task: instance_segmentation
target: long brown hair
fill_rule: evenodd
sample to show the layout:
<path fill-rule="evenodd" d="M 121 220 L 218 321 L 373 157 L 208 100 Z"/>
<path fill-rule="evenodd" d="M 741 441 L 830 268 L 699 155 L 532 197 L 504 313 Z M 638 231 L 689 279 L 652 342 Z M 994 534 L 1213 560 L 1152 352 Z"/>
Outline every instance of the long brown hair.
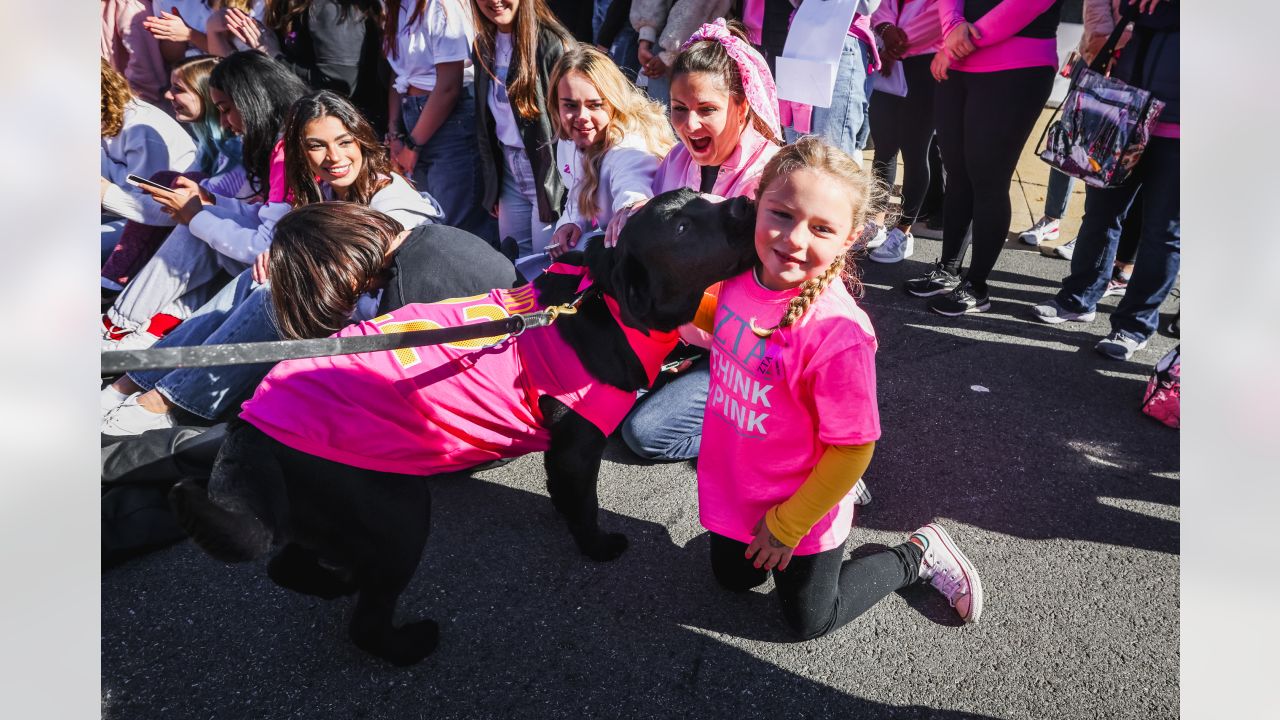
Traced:
<path fill-rule="evenodd" d="M 310 122 L 325 117 L 334 117 L 342 123 L 360 146 L 362 157 L 360 170 L 355 180 L 348 190 L 347 201 L 368 205 L 376 193 L 391 182 L 391 169 L 387 150 L 378 140 L 375 132 L 369 122 L 347 99 L 330 91 L 322 90 L 303 97 L 296 101 L 290 109 L 283 132 L 286 179 L 289 190 L 293 193 L 295 207 L 324 201 L 321 189 L 311 168 L 306 146 L 306 128 Z"/>
<path fill-rule="evenodd" d="M 365 205 L 347 202 L 325 202 L 294 208 L 277 223 L 269 251 L 269 268 L 272 302 L 277 326 L 283 338 L 294 339 L 322 337 L 332 334 L 347 324 L 360 296 L 371 288 L 384 272 L 389 248 L 404 228 L 400 222 Z"/>
<path fill-rule="evenodd" d="M 870 211 L 881 203 L 885 193 L 882 187 L 844 151 L 815 135 L 805 135 L 792 144 L 784 147 L 771 158 L 763 170 L 756 197 L 757 203 L 761 201 L 767 189 L 776 181 L 785 181 L 787 176 L 800 170 L 813 170 L 825 174 L 848 189 L 852 208 L 851 227 L 853 232 L 861 232 Z M 862 287 L 854 264 L 847 253 L 837 257 L 822 274 L 803 283 L 797 296 L 791 299 L 778 325 L 772 328 L 758 328 L 752 323 L 752 330 L 758 337 L 769 337 L 778 329 L 788 327 L 795 323 L 832 281 L 841 276 L 852 294 L 860 295 Z"/>
<path fill-rule="evenodd" d="M 125 106 L 134 97 L 126 79 L 104 59 L 100 57 L 101 111 L 100 125 L 102 137 L 115 137 L 122 131 Z"/>
<path fill-rule="evenodd" d="M 512 63 L 508 72 L 516 71 L 516 76 L 507 84 L 510 103 L 516 114 L 527 120 L 536 118 L 542 110 L 537 103 L 537 85 L 538 33 L 541 26 L 558 36 L 566 51 L 576 44 L 572 37 L 546 5 L 544 0 L 519 0 L 515 13 L 512 32 L 513 46 Z M 498 82 L 493 67 L 497 27 L 480 9 L 478 0 L 471 0 L 476 31 L 475 48 L 475 62 L 494 82 Z"/>
<path fill-rule="evenodd" d="M 672 65 L 671 76 L 673 83 L 676 76 L 691 73 L 705 73 L 716 78 L 734 100 L 747 106 L 748 121 L 754 129 L 767 139 L 780 146 L 784 143 L 763 120 L 748 105 L 744 85 L 738 65 L 719 41 L 710 38 L 696 42 L 678 53 Z M 728 31 L 745 43 L 749 42 L 745 27 L 736 20 L 727 22 Z"/>
<path fill-rule="evenodd" d="M 599 211 L 596 200 L 601 163 L 609 150 L 628 136 L 640 135 L 649 153 L 661 159 L 676 142 L 663 106 L 649 99 L 626 78 L 611 59 L 593 47 L 580 44 L 563 54 L 552 70 L 547 104 L 554 132 L 561 139 L 568 139 L 568 129 L 561 126 L 558 82 L 572 71 L 581 74 L 596 87 L 609 112 L 610 119 L 601 139 L 583 152 L 583 175 L 577 207 L 584 218 L 594 218 Z"/>
<path fill-rule="evenodd" d="M 398 47 L 397 36 L 400 30 L 399 20 L 400 12 L 405 0 L 384 0 L 385 6 L 383 21 L 383 52 L 389 58 L 398 58 Z M 407 21 L 406 27 L 414 25 L 425 16 L 427 5 L 433 0 L 407 0 L 414 8 Z M 435 0 L 440 6 L 440 12 L 448 19 L 450 0 Z M 457 0 L 460 4 L 463 0 Z"/>

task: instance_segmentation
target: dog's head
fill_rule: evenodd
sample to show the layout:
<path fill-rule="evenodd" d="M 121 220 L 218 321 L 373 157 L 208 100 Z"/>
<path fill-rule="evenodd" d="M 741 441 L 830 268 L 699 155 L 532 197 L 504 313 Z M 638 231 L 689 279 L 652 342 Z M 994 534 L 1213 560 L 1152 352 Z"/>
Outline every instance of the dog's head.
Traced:
<path fill-rule="evenodd" d="M 656 196 L 627 221 L 616 248 L 607 249 L 598 241 L 590 242 L 585 249 L 586 263 L 596 284 L 618 302 L 622 320 L 636 329 L 670 331 L 692 320 L 707 287 L 748 270 L 756 260 L 754 245 L 755 204 L 743 196 L 716 203 L 689 189 L 678 189 Z"/>

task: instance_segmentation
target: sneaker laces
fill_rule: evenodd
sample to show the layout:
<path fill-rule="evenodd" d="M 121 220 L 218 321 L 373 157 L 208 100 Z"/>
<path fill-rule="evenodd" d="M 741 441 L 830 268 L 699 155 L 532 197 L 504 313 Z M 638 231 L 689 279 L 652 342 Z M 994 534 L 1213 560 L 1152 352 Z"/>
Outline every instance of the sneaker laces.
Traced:
<path fill-rule="evenodd" d="M 928 580 L 931 585 L 947 598 L 950 605 L 954 607 L 958 599 L 969 593 L 969 588 L 959 567 L 941 566 L 936 566 L 931 568 Z M 926 558 L 927 565 L 930 558 Z"/>

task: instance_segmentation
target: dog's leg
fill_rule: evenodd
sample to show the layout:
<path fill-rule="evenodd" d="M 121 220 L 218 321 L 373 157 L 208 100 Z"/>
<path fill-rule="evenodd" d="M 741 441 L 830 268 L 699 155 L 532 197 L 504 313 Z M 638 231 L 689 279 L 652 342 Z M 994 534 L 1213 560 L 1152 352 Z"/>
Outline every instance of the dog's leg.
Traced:
<path fill-rule="evenodd" d="M 599 505 L 597 491 L 598 474 L 602 455 L 607 440 L 598 428 L 554 399 L 545 396 L 539 400 L 545 416 L 550 419 L 551 443 L 544 456 L 549 493 L 554 506 L 565 517 L 570 531 L 581 551 L 595 561 L 609 561 L 615 559 L 625 551 L 629 543 L 623 534 L 601 532 L 598 522 Z"/>
<path fill-rule="evenodd" d="M 380 514 L 377 531 L 350 538 L 347 549 L 360 591 L 349 630 L 352 641 L 360 648 L 399 666 L 412 665 L 422 660 L 434 650 L 438 642 L 438 626 L 433 620 L 426 619 L 395 627 L 393 621 L 398 599 L 416 572 L 429 533 L 430 501 L 425 482 L 421 480 L 420 493 L 411 494 L 401 491 L 387 497 L 396 499 L 397 505 Z"/>
<path fill-rule="evenodd" d="M 356 593 L 358 587 L 353 579 L 345 578 L 335 570 L 322 566 L 314 552 L 295 543 L 288 543 L 272 559 L 268 565 L 268 575 L 277 585 L 296 592 L 331 599 Z"/>

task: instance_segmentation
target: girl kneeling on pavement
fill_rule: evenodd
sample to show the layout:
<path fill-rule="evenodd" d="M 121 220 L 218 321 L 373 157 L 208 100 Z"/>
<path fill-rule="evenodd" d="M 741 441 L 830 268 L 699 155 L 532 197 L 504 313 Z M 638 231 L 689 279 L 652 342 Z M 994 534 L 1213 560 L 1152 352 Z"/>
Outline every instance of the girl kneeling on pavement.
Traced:
<path fill-rule="evenodd" d="M 705 410 L 698 478 L 700 520 L 709 531 L 712 572 L 723 587 L 739 593 L 761 585 L 772 571 L 788 627 L 802 640 L 822 636 L 848 623 L 891 592 L 926 580 L 944 595 L 966 623 L 979 619 L 984 595 L 978 573 L 945 530 L 934 522 L 922 527 L 901 544 L 867 556 L 845 561 L 845 547 L 854 517 L 854 485 L 869 464 L 879 432 L 874 359 L 877 343 L 872 325 L 843 282 L 846 255 L 864 224 L 875 186 L 846 153 L 810 135 L 779 151 L 764 169 L 758 191 L 755 245 L 760 261 L 754 269 L 723 283 L 712 323 L 701 323 L 713 336 L 709 398 Z"/>

